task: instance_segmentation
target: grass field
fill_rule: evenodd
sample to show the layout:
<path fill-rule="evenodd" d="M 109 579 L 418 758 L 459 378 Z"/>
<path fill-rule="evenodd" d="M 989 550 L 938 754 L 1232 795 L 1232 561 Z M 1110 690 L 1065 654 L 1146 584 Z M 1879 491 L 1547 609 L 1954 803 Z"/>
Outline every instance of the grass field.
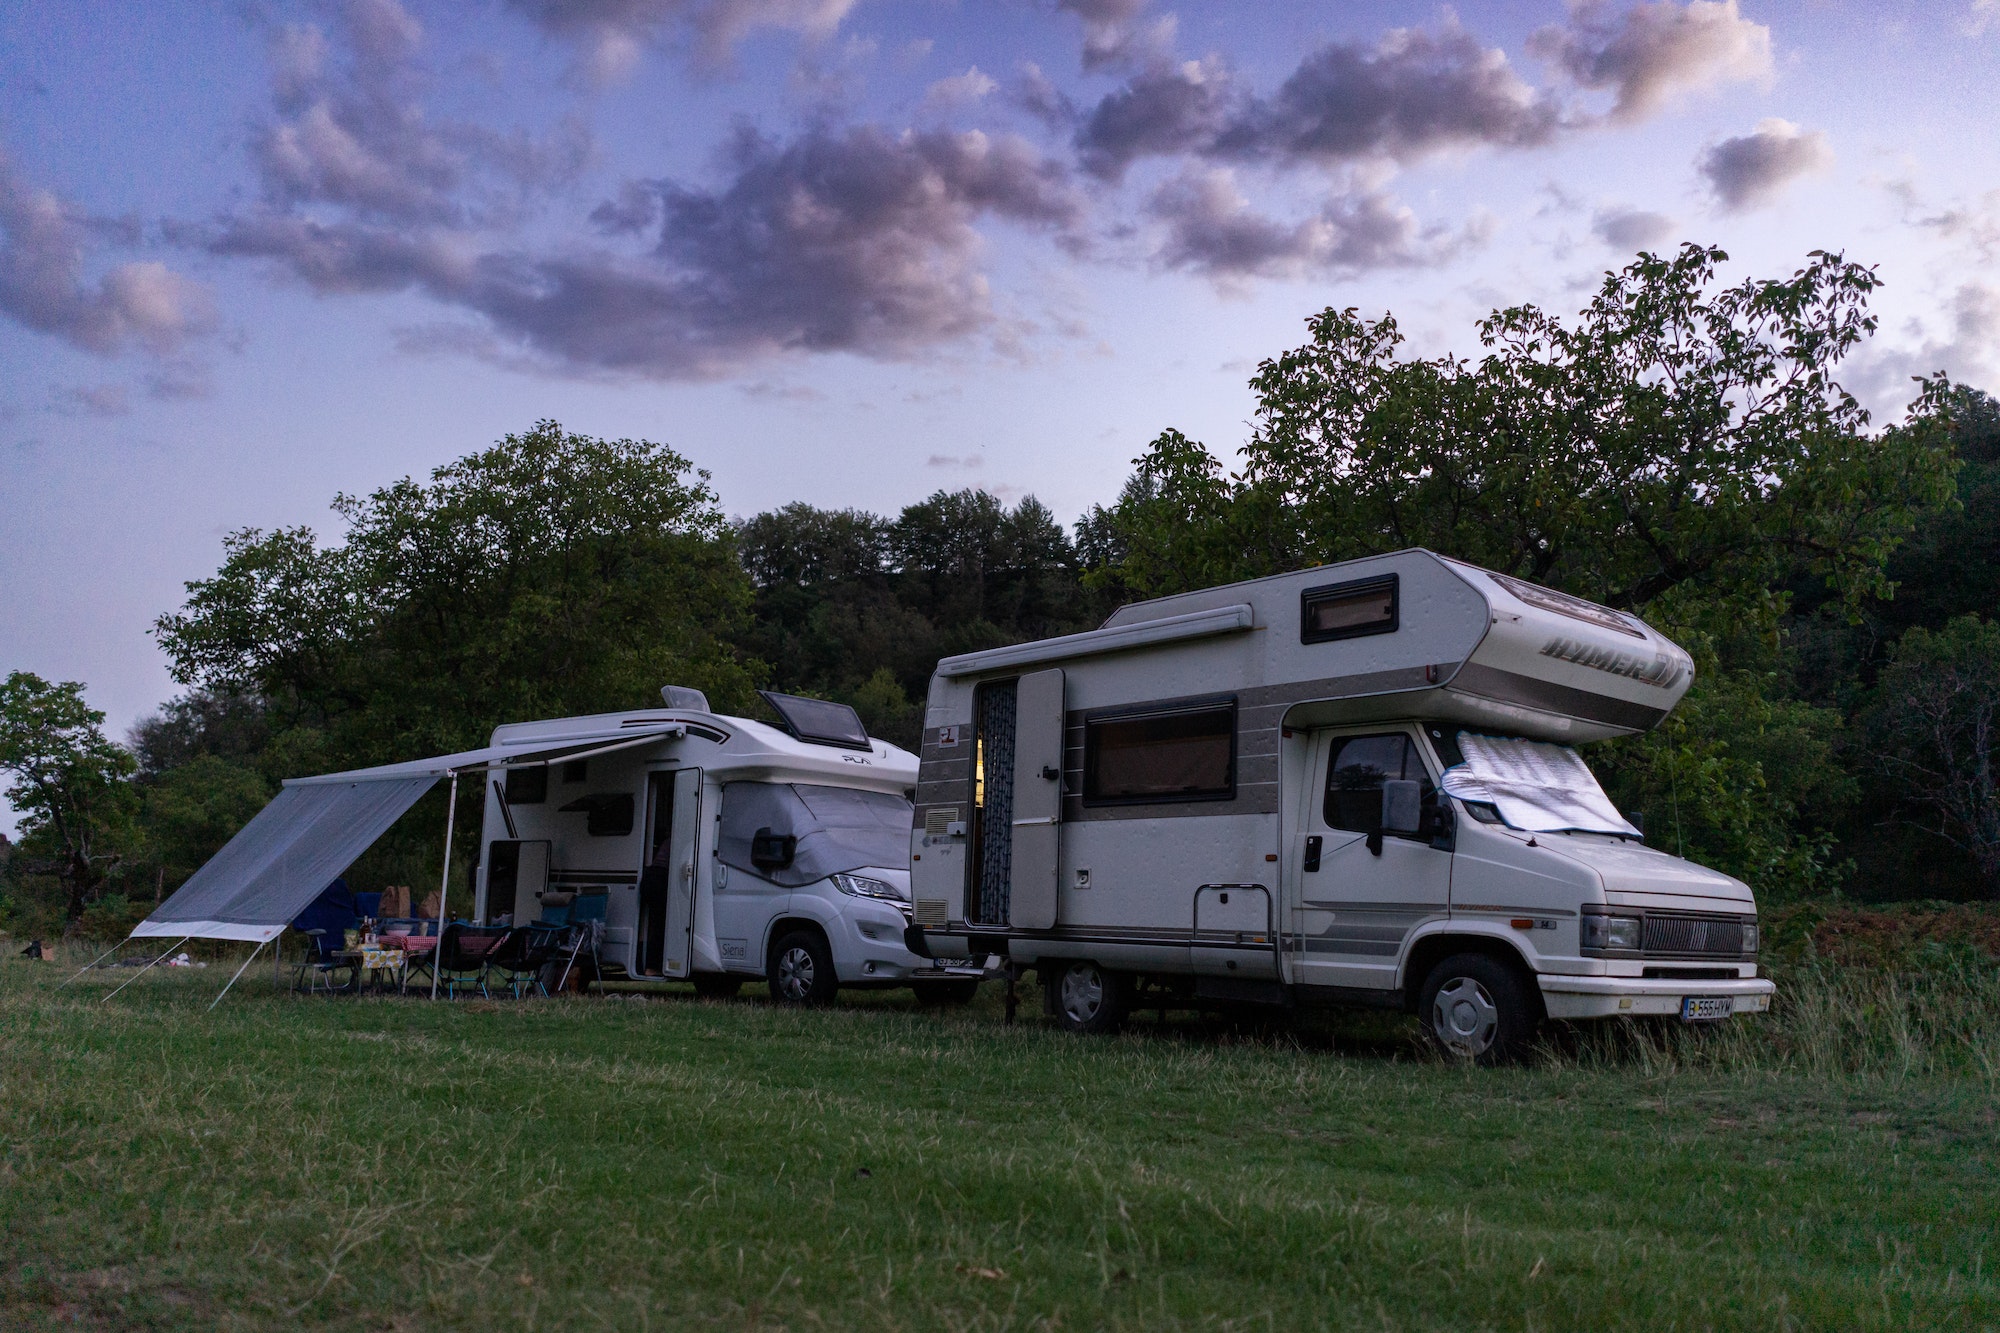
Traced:
<path fill-rule="evenodd" d="M 1075 1039 L 1041 1028 L 1032 1005 L 1005 1027 L 993 987 L 972 1009 L 938 1016 L 897 995 L 858 997 L 816 1014 L 668 992 L 651 998 L 451 1003 L 282 996 L 255 973 L 212 1014 L 202 1012 L 227 973 L 149 975 L 106 1004 L 114 972 L 54 992 L 57 968 L 8 959 L 0 968 L 0 1324 L 11 1329 L 1320 1328 L 1982 1328 L 2000 1324 L 2000 1098 L 1990 976 L 1976 1002 L 1814 981 L 1767 1025 L 1690 1041 L 1592 1041 L 1524 1068 L 1482 1072 L 1425 1058 L 1393 1022 L 1244 1036 L 1213 1020 L 1148 1021 L 1118 1039 Z M 1839 1028 L 1846 1005 L 1876 1009 Z"/>

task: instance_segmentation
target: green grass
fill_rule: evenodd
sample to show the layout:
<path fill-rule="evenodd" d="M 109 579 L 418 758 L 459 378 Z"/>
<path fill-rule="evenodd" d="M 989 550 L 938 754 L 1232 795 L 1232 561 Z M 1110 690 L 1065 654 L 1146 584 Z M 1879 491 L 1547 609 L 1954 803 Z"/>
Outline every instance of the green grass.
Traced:
<path fill-rule="evenodd" d="M 1976 1328 L 2000 1325 L 2000 1163 L 1991 1015 L 1883 1042 L 1749 1025 L 1704 1040 L 1596 1041 L 1529 1067 L 1485 1072 L 1422 1058 L 1393 1023 L 1243 1037 L 1212 1021 L 1150 1022 L 1119 1039 L 1074 1039 L 1042 1028 L 1033 1008 L 1005 1027 L 992 987 L 970 1011 L 938 1016 L 884 994 L 811 1015 L 677 994 L 638 999 L 444 1003 L 287 997 L 254 972 L 212 1015 L 202 1012 L 227 972 L 149 975 L 106 1004 L 114 972 L 54 992 L 54 967 L 0 963 L 0 1325 L 9 1328 L 555 1329 L 776 1328 Z"/>

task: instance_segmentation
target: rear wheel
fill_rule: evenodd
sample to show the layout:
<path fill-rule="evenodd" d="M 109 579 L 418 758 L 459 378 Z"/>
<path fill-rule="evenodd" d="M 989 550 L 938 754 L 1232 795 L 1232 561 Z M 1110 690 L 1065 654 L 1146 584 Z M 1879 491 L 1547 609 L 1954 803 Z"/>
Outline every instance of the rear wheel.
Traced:
<path fill-rule="evenodd" d="M 979 983 L 977 978 L 966 979 L 962 978 L 947 980 L 920 980 L 911 983 L 911 988 L 918 1003 L 929 1006 L 965 1005 L 975 998 Z"/>
<path fill-rule="evenodd" d="M 1107 971 L 1094 962 L 1080 961 L 1068 965 L 1057 980 L 1054 998 L 1054 1012 L 1059 1026 L 1069 1031 L 1084 1034 L 1100 1034 L 1116 1031 L 1130 1008 L 1131 980 L 1122 974 Z"/>
<path fill-rule="evenodd" d="M 767 966 L 767 978 L 772 999 L 781 1004 L 806 1007 L 823 1007 L 833 1002 L 839 986 L 830 950 L 823 936 L 817 932 L 800 929 L 789 932 L 774 943 Z"/>
<path fill-rule="evenodd" d="M 1428 1036 L 1442 1051 L 1489 1067 L 1522 1058 L 1533 1041 L 1541 1015 L 1520 970 L 1484 954 L 1461 954 L 1445 959 L 1430 972 L 1420 995 L 1419 1015 Z"/>

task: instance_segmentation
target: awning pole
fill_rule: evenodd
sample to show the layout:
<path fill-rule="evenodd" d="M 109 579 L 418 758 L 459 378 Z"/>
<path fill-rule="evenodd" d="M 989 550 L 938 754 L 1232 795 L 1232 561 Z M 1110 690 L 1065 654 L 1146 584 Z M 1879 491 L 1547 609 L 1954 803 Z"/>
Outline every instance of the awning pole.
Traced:
<path fill-rule="evenodd" d="M 129 936 L 114 944 L 111 949 L 100 955 L 66 980 L 59 984 L 58 991 L 78 978 L 85 972 L 92 969 L 119 949 L 133 937 Z"/>
<path fill-rule="evenodd" d="M 438 987 L 442 953 L 442 938 L 445 927 L 447 897 L 454 828 L 458 774 L 455 770 L 451 775 L 449 794 L 443 871 L 441 879 L 437 942 L 433 947 L 432 963 L 433 981 L 431 999 L 436 1000 Z"/>
<path fill-rule="evenodd" d="M 138 970 L 134 976 L 103 998 L 106 1002 L 135 981 L 146 971 L 159 962 L 164 960 L 183 944 L 187 942 L 193 936 L 184 937 L 156 958 Z"/>
<path fill-rule="evenodd" d="M 259 943 L 251 954 L 239 968 L 205 1012 L 211 1012 L 243 973 L 268 941 Z"/>

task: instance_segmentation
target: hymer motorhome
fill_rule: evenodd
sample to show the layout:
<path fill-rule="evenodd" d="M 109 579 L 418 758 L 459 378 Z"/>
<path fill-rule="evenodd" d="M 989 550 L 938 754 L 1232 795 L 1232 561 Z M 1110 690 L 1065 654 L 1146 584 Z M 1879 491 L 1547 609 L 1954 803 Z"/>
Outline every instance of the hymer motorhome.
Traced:
<path fill-rule="evenodd" d="M 711 712 L 699 691 L 668 688 L 666 708 L 502 725 L 492 733 L 492 748 L 529 755 L 568 745 L 583 757 L 509 766 L 501 757 L 487 783 L 477 911 L 490 923 L 533 921 L 553 894 L 564 904 L 591 903 L 590 917 L 602 920 L 596 958 L 603 976 L 636 980 L 689 980 L 704 994 L 732 994 L 746 978 L 768 978 L 774 999 L 801 1004 L 829 1003 L 838 987 L 915 986 L 928 1000 L 969 1000 L 982 972 L 974 965 L 938 964 L 908 951 L 908 842 L 917 757 L 868 735 L 851 707 L 766 693 L 784 728 Z"/>
<path fill-rule="evenodd" d="M 941 959 L 999 954 L 1038 973 L 1050 1014 L 1074 1031 L 1110 1029 L 1134 1003 L 1360 1004 L 1409 1008 L 1443 1046 L 1488 1061 L 1521 1051 L 1541 1020 L 1653 1015 L 1703 1021 L 1767 1008 L 1773 984 L 1758 977 L 1756 904 L 1744 883 L 1646 844 L 1572 746 L 1654 728 L 1691 683 L 1689 655 L 1635 616 L 1418 549 L 1125 606 L 1095 631 L 954 657 L 939 663 L 928 694 L 911 850 L 915 947 Z"/>

